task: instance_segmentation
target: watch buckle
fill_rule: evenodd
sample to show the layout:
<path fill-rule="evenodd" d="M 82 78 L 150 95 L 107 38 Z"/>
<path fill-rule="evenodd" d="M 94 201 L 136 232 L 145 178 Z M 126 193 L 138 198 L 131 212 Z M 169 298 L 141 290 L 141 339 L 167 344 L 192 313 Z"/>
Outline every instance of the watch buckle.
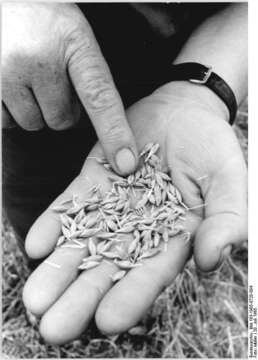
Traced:
<path fill-rule="evenodd" d="M 212 71 L 212 67 L 210 65 L 205 72 L 204 71 L 203 78 L 201 79 L 189 79 L 190 82 L 198 84 L 205 84 L 207 82 L 211 75 Z"/>

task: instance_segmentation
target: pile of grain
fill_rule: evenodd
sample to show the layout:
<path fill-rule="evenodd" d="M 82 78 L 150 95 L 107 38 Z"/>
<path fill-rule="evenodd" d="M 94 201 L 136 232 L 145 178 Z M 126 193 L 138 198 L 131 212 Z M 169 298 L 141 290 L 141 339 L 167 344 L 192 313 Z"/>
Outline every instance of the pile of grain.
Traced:
<path fill-rule="evenodd" d="M 93 268 L 99 265 L 103 259 L 112 261 L 117 265 L 119 270 L 113 277 L 113 281 L 117 281 L 124 277 L 127 271 L 142 264 L 142 260 L 157 255 L 161 250 L 166 251 L 168 242 L 173 236 L 181 234 L 183 240 L 188 241 L 191 235 L 184 230 L 185 213 L 188 209 L 182 200 L 181 194 L 172 183 L 171 177 L 161 169 L 161 161 L 157 154 L 159 150 L 159 144 L 150 143 L 145 146 L 140 155 L 140 168 L 133 174 L 125 178 L 120 177 L 113 173 L 111 168 L 105 159 L 94 159 L 109 171 L 109 179 L 112 183 L 112 189 L 103 196 L 100 191 L 99 186 L 93 186 L 89 191 L 90 197 L 83 201 L 78 201 L 76 196 L 58 206 L 53 207 L 53 210 L 59 212 L 62 225 L 62 234 L 59 238 L 56 247 L 87 248 L 89 254 L 82 261 L 79 267 L 80 271 Z"/>

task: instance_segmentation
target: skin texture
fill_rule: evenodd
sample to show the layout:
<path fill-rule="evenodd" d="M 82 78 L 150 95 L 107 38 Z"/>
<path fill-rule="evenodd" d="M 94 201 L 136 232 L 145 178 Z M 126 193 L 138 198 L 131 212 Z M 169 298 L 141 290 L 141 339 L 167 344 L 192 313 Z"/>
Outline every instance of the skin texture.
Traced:
<path fill-rule="evenodd" d="M 128 124 L 122 102 L 113 82 L 112 76 L 103 56 L 89 24 L 84 16 L 75 4 L 10 4 L 3 4 L 2 70 L 3 122 L 3 127 L 11 127 L 16 124 L 29 131 L 35 131 L 47 126 L 55 130 L 64 130 L 76 125 L 79 121 L 81 104 L 90 118 L 107 157 L 116 172 L 123 174 L 127 174 L 135 169 L 137 158 L 137 150 L 132 132 Z M 128 150 L 120 152 L 123 148 Z"/>
<path fill-rule="evenodd" d="M 119 95 L 114 86 L 110 72 L 87 21 L 75 4 L 15 4 L 3 4 L 3 30 L 2 57 L 3 123 L 7 128 L 16 124 L 29 131 L 35 131 L 46 125 L 55 130 L 67 129 L 78 122 L 81 104 L 87 112 L 96 130 L 100 142 L 92 150 L 90 156 L 103 156 L 103 150 L 114 170 L 121 174 L 127 174 L 135 168 L 137 161 L 137 148 L 142 148 L 148 141 L 160 143 L 164 167 L 170 171 L 174 183 L 180 190 L 186 203 L 190 207 L 205 203 L 204 207 L 191 212 L 187 218 L 186 227 L 193 235 L 193 248 L 176 238 L 169 243 L 168 252 L 151 259 L 146 259 L 143 267 L 134 269 L 114 287 L 109 276 L 116 272 L 115 266 L 106 262 L 99 267 L 82 273 L 78 276 L 77 266 L 85 255 L 82 250 L 58 249 L 52 253 L 60 231 L 60 223 L 56 214 L 48 208 L 33 225 L 26 239 L 26 249 L 30 257 L 38 259 L 49 255 L 49 260 L 60 265 L 62 270 L 43 263 L 32 273 L 25 286 L 23 296 L 26 307 L 35 314 L 42 316 L 40 330 L 46 341 L 57 344 L 65 343 L 78 337 L 94 315 L 99 330 L 109 334 L 122 332 L 136 324 L 161 291 L 174 280 L 192 253 L 199 268 L 206 271 L 216 268 L 230 248 L 247 238 L 246 168 L 238 142 L 231 128 L 227 123 L 228 111 L 223 102 L 207 88 L 181 82 L 168 84 L 134 105 L 125 114 Z M 204 22 L 189 38 L 175 62 L 196 61 L 213 66 L 215 71 L 230 84 L 240 104 L 246 92 L 247 63 L 246 58 L 246 6 L 236 4 L 229 7 L 223 14 L 219 14 Z M 82 199 L 87 196 L 87 191 L 94 183 L 100 183 L 104 193 L 109 187 L 108 173 L 92 159 L 87 158 L 80 174 L 57 200 L 56 204 L 76 193 Z M 131 149 L 133 155 L 118 156 L 119 162 L 131 166 L 121 169 L 116 162 L 118 151 L 124 148 Z"/>
<path fill-rule="evenodd" d="M 162 290 L 171 283 L 183 268 L 189 256 L 193 254 L 197 265 L 204 271 L 213 270 L 220 262 L 224 251 L 228 252 L 228 246 L 236 245 L 247 238 L 246 175 L 246 168 L 239 144 L 231 128 L 222 116 L 222 112 L 215 111 L 191 91 L 183 93 L 179 84 L 175 84 L 171 87 L 164 86 L 150 96 L 138 102 L 126 111 L 139 148 L 148 142 L 158 142 L 161 146 L 160 154 L 164 163 L 164 167 L 169 169 L 174 183 L 182 193 L 184 201 L 189 207 L 198 205 L 204 202 L 207 206 L 189 212 L 186 222 L 186 227 L 193 235 L 193 249 L 178 237 L 169 242 L 168 252 L 146 260 L 143 266 L 132 270 L 118 283 L 113 286 L 110 277 L 116 270 L 115 265 L 105 262 L 97 268 L 82 272 L 79 276 L 76 268 L 85 255 L 84 250 L 68 249 L 58 249 L 51 253 L 55 245 L 60 229 L 59 217 L 48 208 L 33 225 L 26 239 L 26 249 L 30 257 L 39 258 L 50 254 L 48 260 L 61 265 L 62 271 L 43 263 L 32 273 L 25 286 L 23 296 L 26 307 L 35 314 L 42 316 L 40 330 L 46 341 L 57 344 L 65 343 L 78 337 L 87 326 L 90 320 L 94 316 L 99 329 L 108 334 L 114 334 L 125 331 L 137 323 Z M 55 202 L 57 203 L 75 194 L 84 199 L 87 195 L 87 190 L 94 183 L 100 183 L 104 193 L 109 187 L 106 171 L 95 161 L 89 158 L 85 163 L 81 173 Z M 102 150 L 97 143 L 89 156 L 102 156 Z"/>

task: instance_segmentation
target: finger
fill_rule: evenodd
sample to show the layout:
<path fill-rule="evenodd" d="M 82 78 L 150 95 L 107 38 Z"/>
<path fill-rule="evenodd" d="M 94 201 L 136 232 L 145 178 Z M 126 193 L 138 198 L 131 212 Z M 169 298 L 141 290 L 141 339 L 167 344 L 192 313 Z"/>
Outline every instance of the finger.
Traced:
<path fill-rule="evenodd" d="M 113 284 L 111 279 L 112 275 L 118 270 L 114 264 L 105 261 L 97 267 L 83 272 L 81 274 L 47 312 L 43 316 L 40 326 L 40 332 L 46 341 L 53 344 L 63 344 L 75 339 L 85 330 L 93 316 L 99 303 L 104 295 L 110 288 Z"/>
<path fill-rule="evenodd" d="M 62 201 L 71 200 L 74 195 L 78 198 L 78 201 L 83 201 L 90 195 L 89 192 L 93 185 L 100 184 L 100 189 L 103 193 L 109 189 L 110 185 L 108 178 L 105 176 L 105 169 L 97 161 L 93 161 L 91 157 L 101 158 L 104 155 L 99 146 L 93 149 L 85 163 L 81 173 L 68 187 L 44 212 L 35 222 L 30 229 L 27 235 L 25 243 L 25 249 L 30 258 L 38 259 L 47 256 L 54 248 L 61 231 L 61 224 L 59 214 L 53 210 L 54 206 L 62 204 Z"/>
<path fill-rule="evenodd" d="M 130 270 L 127 275 L 114 286 L 105 296 L 98 307 L 95 318 L 98 328 L 103 332 L 107 334 L 115 334 L 123 332 L 136 325 L 144 315 L 160 293 L 167 286 L 172 283 L 176 277 L 182 270 L 189 256 L 191 247 L 190 242 L 186 242 L 184 236 L 180 235 L 169 240 L 167 252 L 161 251 L 157 256 L 145 260 L 143 266 Z M 193 235 L 200 220 L 198 217 L 190 215 L 191 221 L 187 220 L 188 223 L 187 228 Z"/>
<path fill-rule="evenodd" d="M 44 124 L 40 110 L 30 89 L 26 87 L 15 84 L 6 84 L 6 82 L 3 82 L 3 99 L 13 119 L 24 129 L 30 131 L 41 130 L 44 126 Z"/>
<path fill-rule="evenodd" d="M 73 42 L 68 50 L 68 70 L 76 91 L 92 122 L 105 153 L 110 163 L 115 171 L 124 175 L 130 173 L 136 168 L 137 162 L 137 150 L 133 134 L 128 124 L 122 102 L 114 84 L 110 71 L 100 50 L 96 40 L 89 26 L 85 23 L 82 33 L 78 34 L 77 40 Z"/>
<path fill-rule="evenodd" d="M 247 197 L 246 193 L 247 185 L 247 176 L 246 167 L 242 155 L 236 153 L 235 159 L 230 159 L 229 163 L 216 174 L 211 180 L 208 187 L 202 186 L 206 204 L 205 211 L 205 219 L 198 230 L 195 241 L 194 248 L 195 261 L 202 271 L 209 271 L 215 269 L 222 261 L 224 256 L 228 254 L 232 245 L 237 244 L 247 239 Z"/>
<path fill-rule="evenodd" d="M 4 103 L 2 101 L 2 128 L 6 129 L 15 127 L 16 126 L 15 122 L 12 117 Z"/>
<path fill-rule="evenodd" d="M 87 255 L 85 249 L 62 248 L 58 248 L 43 262 L 36 269 L 31 275 L 24 286 L 23 293 L 23 301 L 27 309 L 36 315 L 42 315 L 61 295 L 76 277 L 78 273 L 78 267 L 83 257 Z"/>
<path fill-rule="evenodd" d="M 65 70 L 61 64 L 54 65 L 50 66 L 49 64 L 43 62 L 34 75 L 32 82 L 32 87 L 42 112 L 45 121 L 49 127 L 55 130 L 64 130 L 69 128 L 78 123 L 80 114 L 80 108 L 78 100 L 67 77 Z"/>
<path fill-rule="evenodd" d="M 52 208 L 52 205 L 56 204 L 60 205 L 64 200 L 70 200 L 73 196 L 77 197 L 79 201 L 91 196 L 90 189 L 94 185 L 100 184 L 103 192 L 107 191 L 110 186 L 107 176 L 103 176 L 103 172 L 107 171 L 97 161 L 93 161 L 89 158 L 85 163 L 82 172 L 42 215 L 36 221 L 31 228 L 26 238 L 25 247 L 29 256 L 33 258 L 39 258 L 47 256 L 54 249 L 61 231 L 61 224 L 59 216 Z M 83 257 L 87 254 L 82 250 L 78 249 L 74 249 L 70 248 L 58 248 L 47 258 L 47 262 L 42 263 L 34 272 L 29 279 L 25 287 L 23 296 L 25 305 L 35 314 L 43 314 L 56 300 L 76 277 L 78 272 L 77 268 Z M 96 146 L 93 150 L 91 154 L 94 158 L 102 157 L 103 153 L 100 148 Z M 86 175 L 89 171 L 90 177 Z"/>

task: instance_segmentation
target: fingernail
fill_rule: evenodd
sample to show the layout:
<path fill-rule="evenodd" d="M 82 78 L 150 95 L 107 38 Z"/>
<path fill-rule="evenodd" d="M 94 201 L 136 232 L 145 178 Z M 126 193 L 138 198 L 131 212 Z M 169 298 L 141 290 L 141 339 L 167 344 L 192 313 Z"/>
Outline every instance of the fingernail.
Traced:
<path fill-rule="evenodd" d="M 119 170 L 122 174 L 128 174 L 134 170 L 135 168 L 136 163 L 134 154 L 132 152 L 129 148 L 124 148 L 120 150 L 119 150 L 117 154 L 116 155 L 116 163 Z"/>
<path fill-rule="evenodd" d="M 230 255 L 232 247 L 231 245 L 227 245 L 223 250 L 222 248 L 220 259 L 218 266 L 220 267 L 228 256 Z"/>
<path fill-rule="evenodd" d="M 225 260 L 230 254 L 232 249 L 232 245 L 227 245 L 222 251 L 222 255 Z"/>
<path fill-rule="evenodd" d="M 220 256 L 218 262 L 210 269 L 212 270 L 204 271 L 204 273 L 209 274 L 209 275 L 214 274 L 219 272 L 223 266 L 224 262 L 229 255 L 230 255 L 232 248 L 232 246 L 231 245 L 227 245 L 226 247 L 221 250 Z M 202 270 L 201 272 L 203 272 Z"/>

